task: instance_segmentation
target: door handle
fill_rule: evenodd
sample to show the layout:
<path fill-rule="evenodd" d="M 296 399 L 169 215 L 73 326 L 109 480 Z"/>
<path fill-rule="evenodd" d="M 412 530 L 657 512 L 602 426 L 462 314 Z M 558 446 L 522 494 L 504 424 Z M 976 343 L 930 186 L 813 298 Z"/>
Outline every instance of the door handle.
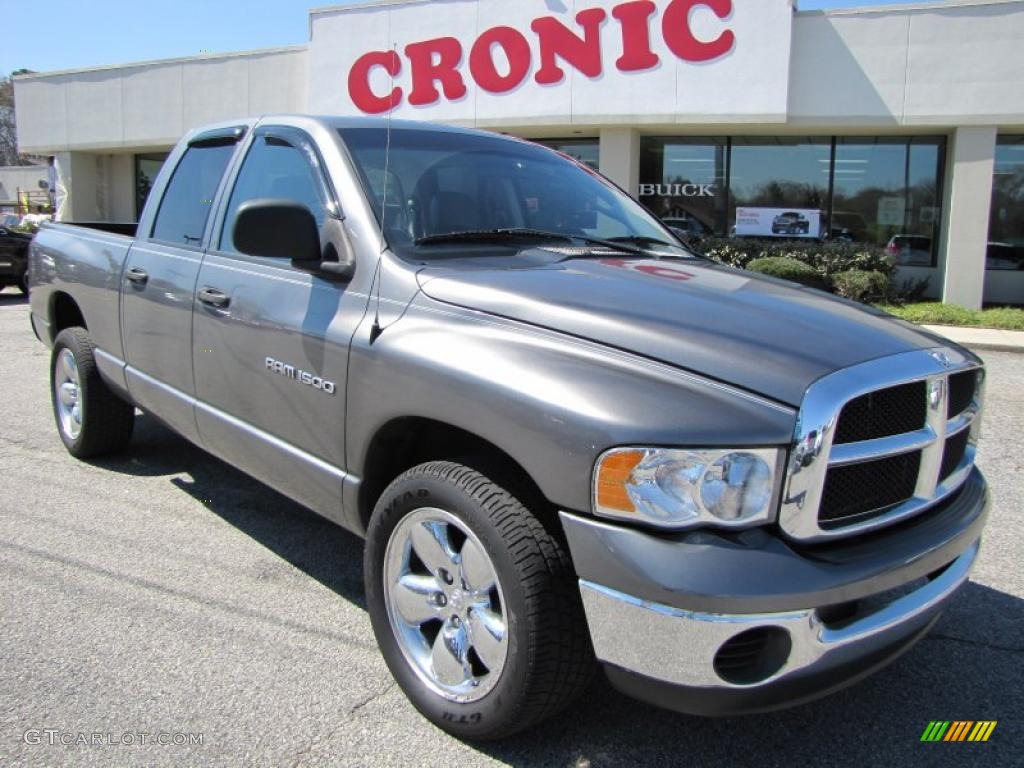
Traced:
<path fill-rule="evenodd" d="M 145 270 L 138 268 L 129 268 L 126 273 L 126 278 L 131 282 L 140 285 L 144 285 L 148 282 L 149 276 Z"/>
<path fill-rule="evenodd" d="M 208 287 L 204 287 L 199 291 L 198 296 L 199 300 L 203 303 L 215 307 L 222 308 L 227 307 L 230 303 L 230 297 L 226 294 L 216 289 Z"/>

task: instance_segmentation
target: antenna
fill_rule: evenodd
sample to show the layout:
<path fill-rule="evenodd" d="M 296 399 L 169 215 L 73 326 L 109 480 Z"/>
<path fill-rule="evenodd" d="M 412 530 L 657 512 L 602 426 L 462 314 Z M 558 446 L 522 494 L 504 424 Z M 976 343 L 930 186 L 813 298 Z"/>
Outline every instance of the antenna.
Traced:
<path fill-rule="evenodd" d="M 383 260 L 386 247 L 385 237 L 388 195 L 388 181 L 391 139 L 392 118 L 395 106 L 388 111 L 386 123 L 386 141 L 384 166 L 380 240 L 376 276 L 376 291 L 375 316 L 370 335 L 370 344 L 372 345 L 382 333 L 383 329 L 380 324 L 380 302 L 381 288 L 384 276 Z M 394 92 L 394 67 L 389 67 L 391 91 Z M 397 59 L 397 45 L 393 44 L 393 51 Z"/>

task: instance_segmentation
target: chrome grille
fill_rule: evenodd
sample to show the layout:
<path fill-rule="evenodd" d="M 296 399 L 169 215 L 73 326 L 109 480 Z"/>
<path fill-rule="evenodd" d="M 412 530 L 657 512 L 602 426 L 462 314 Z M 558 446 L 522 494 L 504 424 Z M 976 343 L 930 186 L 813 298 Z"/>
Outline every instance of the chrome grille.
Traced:
<path fill-rule="evenodd" d="M 962 463 L 969 447 L 970 430 L 965 429 L 946 440 L 940 472 L 940 481 L 944 481 L 950 477 Z"/>
<path fill-rule="evenodd" d="M 926 382 L 920 381 L 871 392 L 854 399 L 844 406 L 840 415 L 834 444 L 842 444 L 858 442 L 901 434 L 921 429 L 925 426 L 927 401 Z"/>
<path fill-rule="evenodd" d="M 917 451 L 897 456 L 832 468 L 827 472 L 818 519 L 824 529 L 833 529 L 855 519 L 863 519 L 881 514 L 914 494 L 921 465 L 921 452 Z"/>
<path fill-rule="evenodd" d="M 858 365 L 823 378 L 809 388 L 801 408 L 780 511 L 780 525 L 791 538 L 810 541 L 854 535 L 908 518 L 939 502 L 962 485 L 973 465 L 981 402 L 983 371 L 977 361 L 953 349 L 941 348 L 901 354 Z"/>
<path fill-rule="evenodd" d="M 962 413 L 973 403 L 978 383 L 978 372 L 974 369 L 949 376 L 948 417 L 952 418 Z"/>

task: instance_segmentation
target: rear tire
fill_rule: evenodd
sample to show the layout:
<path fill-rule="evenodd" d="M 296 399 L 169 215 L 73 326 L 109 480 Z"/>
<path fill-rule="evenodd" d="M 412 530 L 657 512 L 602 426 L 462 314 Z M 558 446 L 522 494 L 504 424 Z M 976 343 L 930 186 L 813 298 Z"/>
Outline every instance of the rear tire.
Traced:
<path fill-rule="evenodd" d="M 394 677 L 414 706 L 434 724 L 459 738 L 493 740 L 524 730 L 570 704 L 586 688 L 596 667 L 571 559 L 563 546 L 525 506 L 503 488 L 473 469 L 449 461 L 419 465 L 398 477 L 383 493 L 370 520 L 364 564 L 368 610 L 379 646 Z"/>
<path fill-rule="evenodd" d="M 85 328 L 73 327 L 61 331 L 55 339 L 50 366 L 51 399 L 59 435 L 67 450 L 75 457 L 85 459 L 121 450 L 130 442 L 134 425 L 134 407 L 115 395 L 103 381 L 96 366 L 93 344 Z"/>

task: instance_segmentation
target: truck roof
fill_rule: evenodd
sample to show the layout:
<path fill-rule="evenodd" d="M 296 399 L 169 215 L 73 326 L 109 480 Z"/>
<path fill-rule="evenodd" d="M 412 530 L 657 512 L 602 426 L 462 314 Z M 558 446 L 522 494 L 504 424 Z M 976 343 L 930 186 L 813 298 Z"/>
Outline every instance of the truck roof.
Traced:
<path fill-rule="evenodd" d="M 330 115 L 315 115 L 296 113 L 280 113 L 257 116 L 242 117 L 232 120 L 227 120 L 201 126 L 188 133 L 188 138 L 214 130 L 245 125 L 250 128 L 266 123 L 280 123 L 296 125 L 318 123 L 325 128 L 335 130 L 340 129 L 369 128 L 384 129 L 390 126 L 391 130 L 417 130 L 438 132 L 472 134 L 477 135 L 485 133 L 490 136 L 505 138 L 511 141 L 521 141 L 517 138 L 493 132 L 423 121 L 403 120 L 396 119 L 390 120 L 386 117 L 361 117 Z"/>

